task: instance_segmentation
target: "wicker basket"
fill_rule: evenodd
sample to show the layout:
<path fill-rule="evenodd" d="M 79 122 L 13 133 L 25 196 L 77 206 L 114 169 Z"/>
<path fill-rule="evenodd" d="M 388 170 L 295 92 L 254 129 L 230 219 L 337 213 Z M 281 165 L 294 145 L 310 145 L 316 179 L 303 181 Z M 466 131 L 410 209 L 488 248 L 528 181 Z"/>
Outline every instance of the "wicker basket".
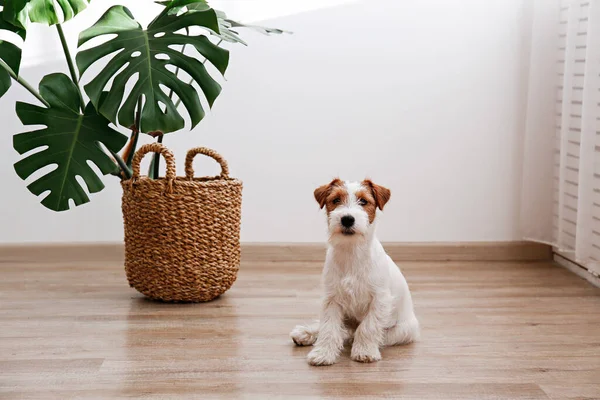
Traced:
<path fill-rule="evenodd" d="M 194 148 L 188 152 L 185 164 L 186 177 L 176 177 L 176 167 L 173 153 L 161 144 L 155 143 L 142 146 L 134 156 L 132 164 L 133 175 L 131 179 L 122 181 L 123 194 L 122 202 L 125 236 L 125 269 L 130 286 L 148 297 L 165 301 L 196 302 L 210 301 L 228 290 L 236 279 L 240 261 L 240 245 L 239 241 L 241 212 L 242 182 L 229 177 L 227 163 L 219 154 L 207 148 Z M 161 153 L 166 162 L 166 176 L 155 180 L 140 176 L 140 162 L 148 152 Z M 192 163 L 193 159 L 199 153 L 213 158 L 222 166 L 221 176 L 194 178 Z"/>

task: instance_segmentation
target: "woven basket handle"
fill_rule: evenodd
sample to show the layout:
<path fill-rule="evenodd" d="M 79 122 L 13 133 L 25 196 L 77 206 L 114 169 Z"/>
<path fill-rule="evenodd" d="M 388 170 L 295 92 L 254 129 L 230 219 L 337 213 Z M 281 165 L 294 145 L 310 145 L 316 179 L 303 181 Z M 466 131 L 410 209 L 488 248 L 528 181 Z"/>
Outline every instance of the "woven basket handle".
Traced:
<path fill-rule="evenodd" d="M 225 179 L 229 178 L 229 172 L 227 163 L 220 154 L 213 150 L 207 148 L 201 147 L 197 147 L 189 150 L 187 154 L 185 164 L 185 168 L 186 178 L 190 180 L 194 178 L 193 161 L 194 157 L 198 154 L 202 154 L 212 158 L 220 164 L 221 168 L 221 172 L 220 177 Z"/>
<path fill-rule="evenodd" d="M 141 161 L 146 154 L 151 152 L 154 153 L 160 153 L 166 161 L 166 180 L 175 180 L 176 176 L 176 167 L 174 155 L 168 148 L 159 143 L 152 143 L 141 146 L 137 152 L 136 152 L 132 161 L 132 180 L 138 179 L 140 175 L 140 165 Z"/>

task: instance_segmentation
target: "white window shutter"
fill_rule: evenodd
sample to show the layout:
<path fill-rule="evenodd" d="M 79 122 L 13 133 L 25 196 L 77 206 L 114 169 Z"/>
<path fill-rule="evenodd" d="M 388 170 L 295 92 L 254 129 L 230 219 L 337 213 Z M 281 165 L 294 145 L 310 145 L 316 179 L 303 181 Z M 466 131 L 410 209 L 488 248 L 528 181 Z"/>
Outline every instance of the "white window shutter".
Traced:
<path fill-rule="evenodd" d="M 562 0 L 560 6 L 558 38 L 557 77 L 556 119 L 554 159 L 554 214 L 553 235 L 556 246 L 562 254 L 583 265 L 592 273 L 600 276 L 600 2 L 585 0 Z"/>

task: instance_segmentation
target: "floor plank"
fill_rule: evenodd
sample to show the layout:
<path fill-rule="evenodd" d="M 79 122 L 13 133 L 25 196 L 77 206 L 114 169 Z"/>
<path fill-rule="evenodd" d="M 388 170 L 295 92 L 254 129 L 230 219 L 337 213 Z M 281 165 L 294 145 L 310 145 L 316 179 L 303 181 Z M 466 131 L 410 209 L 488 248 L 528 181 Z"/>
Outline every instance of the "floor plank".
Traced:
<path fill-rule="evenodd" d="M 402 268 L 410 284 L 423 328 L 422 340 L 411 345 L 384 349 L 380 363 L 365 365 L 349 361 L 348 348 L 336 366 L 317 368 L 308 366 L 305 359 L 308 349 L 295 347 L 287 336 L 294 324 L 314 320 L 319 306 L 319 262 L 245 262 L 235 286 L 221 298 L 207 304 L 166 304 L 147 300 L 128 287 L 121 264 L 106 262 L 37 263 L 12 261 L 0 263 L 0 399 L 101 399 L 138 397 L 153 399 L 178 398 L 392 398 L 415 399 L 600 399 L 600 290 L 567 271 L 548 262 L 527 263 L 505 262 L 403 262 Z"/>

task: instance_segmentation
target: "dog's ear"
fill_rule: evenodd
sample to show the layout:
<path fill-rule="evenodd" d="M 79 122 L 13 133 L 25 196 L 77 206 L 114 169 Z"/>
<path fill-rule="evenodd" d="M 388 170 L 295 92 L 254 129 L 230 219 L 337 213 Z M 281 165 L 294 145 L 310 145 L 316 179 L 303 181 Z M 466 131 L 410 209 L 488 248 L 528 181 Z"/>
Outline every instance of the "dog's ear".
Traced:
<path fill-rule="evenodd" d="M 390 200 L 391 194 L 390 190 L 382 186 L 375 184 L 369 179 L 365 179 L 363 182 L 363 185 L 371 190 L 377 206 L 382 211 L 386 203 Z"/>
<path fill-rule="evenodd" d="M 328 196 L 333 188 L 341 184 L 342 182 L 338 177 L 329 183 L 321 186 L 314 190 L 314 194 L 315 200 L 318 202 L 321 209 L 324 207 Z"/>

